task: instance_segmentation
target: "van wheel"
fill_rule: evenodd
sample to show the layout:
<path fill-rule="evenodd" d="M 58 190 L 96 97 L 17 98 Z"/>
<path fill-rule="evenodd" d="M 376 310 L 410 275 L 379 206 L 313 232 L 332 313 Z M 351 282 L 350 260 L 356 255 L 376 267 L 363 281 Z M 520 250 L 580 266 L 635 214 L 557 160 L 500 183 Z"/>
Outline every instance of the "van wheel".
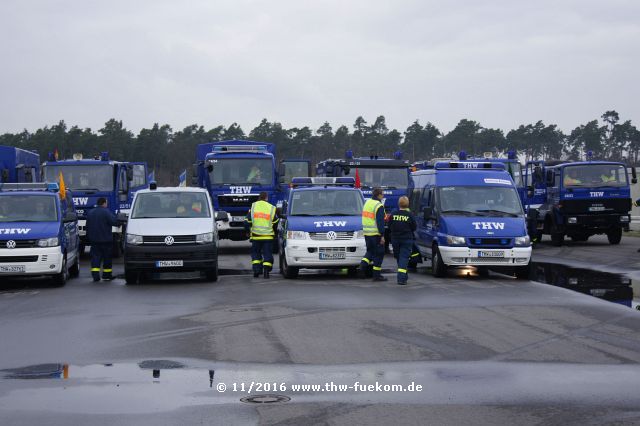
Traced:
<path fill-rule="evenodd" d="M 622 228 L 618 227 L 607 232 L 607 237 L 610 244 L 615 245 L 619 244 L 621 242 L 622 234 Z"/>
<path fill-rule="evenodd" d="M 79 253 L 77 253 L 76 256 L 74 264 L 69 269 L 69 273 L 70 277 L 74 277 L 72 278 L 78 277 L 80 272 Z"/>
<path fill-rule="evenodd" d="M 525 266 L 521 266 L 515 267 L 514 274 L 517 279 L 528 280 L 530 276 L 531 270 L 531 266 L 532 265 L 528 264 Z"/>
<path fill-rule="evenodd" d="M 556 226 L 552 226 L 551 229 L 550 233 L 551 241 L 552 245 L 557 247 L 562 246 L 564 238 L 564 233 L 562 232 L 558 232 Z"/>
<path fill-rule="evenodd" d="M 134 285 L 138 283 L 139 277 L 139 273 L 134 271 L 130 271 L 125 268 L 125 281 L 127 285 Z"/>
<path fill-rule="evenodd" d="M 485 278 L 489 277 L 489 268 L 486 266 L 481 266 L 477 267 L 478 276 Z"/>
<path fill-rule="evenodd" d="M 218 279 L 218 263 L 216 259 L 216 263 L 215 267 L 205 272 L 206 280 L 210 282 L 216 282 Z"/>
<path fill-rule="evenodd" d="M 67 281 L 69 272 L 67 266 L 66 254 L 63 258 L 61 272 L 53 276 L 53 282 L 55 286 L 61 287 L 65 285 Z"/>
<path fill-rule="evenodd" d="M 280 253 L 279 258 L 280 267 L 282 275 L 287 279 L 296 279 L 299 273 L 299 268 L 289 266 L 286 260 L 286 255 L 284 253 Z"/>
<path fill-rule="evenodd" d="M 439 278 L 446 277 L 447 270 L 447 266 L 443 262 L 438 247 L 434 246 L 432 253 L 431 259 L 432 263 L 432 272 L 433 276 Z"/>

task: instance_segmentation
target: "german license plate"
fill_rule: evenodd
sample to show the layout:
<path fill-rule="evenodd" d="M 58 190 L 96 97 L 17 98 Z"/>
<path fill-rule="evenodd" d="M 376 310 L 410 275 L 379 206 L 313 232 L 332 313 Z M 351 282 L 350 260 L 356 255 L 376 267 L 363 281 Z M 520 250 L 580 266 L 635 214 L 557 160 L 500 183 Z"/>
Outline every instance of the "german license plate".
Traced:
<path fill-rule="evenodd" d="M 499 258 L 504 257 L 504 251 L 479 251 L 478 253 L 478 257 L 482 257 Z"/>
<path fill-rule="evenodd" d="M 232 222 L 242 222 L 246 219 L 245 218 L 244 216 L 235 216 L 233 217 L 232 218 Z"/>
<path fill-rule="evenodd" d="M 169 260 L 165 261 L 156 261 L 156 267 L 182 267 L 183 265 L 183 260 Z"/>
<path fill-rule="evenodd" d="M 604 211 L 607 209 L 603 206 L 590 206 L 588 210 L 593 212 L 598 211 Z"/>
<path fill-rule="evenodd" d="M 605 289 L 591 289 L 590 292 L 590 294 L 596 297 L 600 297 L 604 296 L 607 292 L 607 290 Z"/>
<path fill-rule="evenodd" d="M 10 266 L 0 266 L 0 272 L 16 273 L 21 272 L 25 272 L 25 266 L 23 265 L 14 265 Z"/>
<path fill-rule="evenodd" d="M 330 253 L 326 253 L 320 252 L 319 255 L 319 259 L 322 260 L 331 260 L 342 259 L 346 259 L 346 253 L 344 252 Z"/>

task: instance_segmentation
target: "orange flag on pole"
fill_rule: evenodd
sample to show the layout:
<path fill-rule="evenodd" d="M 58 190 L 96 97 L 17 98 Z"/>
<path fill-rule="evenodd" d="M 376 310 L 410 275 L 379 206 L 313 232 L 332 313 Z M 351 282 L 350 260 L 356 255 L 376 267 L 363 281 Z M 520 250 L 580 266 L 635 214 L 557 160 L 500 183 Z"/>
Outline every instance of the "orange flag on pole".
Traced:
<path fill-rule="evenodd" d="M 355 188 L 361 188 L 361 183 L 359 175 L 358 169 L 356 169 L 355 176 Z"/>
<path fill-rule="evenodd" d="M 66 187 L 64 181 L 62 172 L 59 172 L 59 185 L 60 199 L 64 200 L 66 197 Z"/>

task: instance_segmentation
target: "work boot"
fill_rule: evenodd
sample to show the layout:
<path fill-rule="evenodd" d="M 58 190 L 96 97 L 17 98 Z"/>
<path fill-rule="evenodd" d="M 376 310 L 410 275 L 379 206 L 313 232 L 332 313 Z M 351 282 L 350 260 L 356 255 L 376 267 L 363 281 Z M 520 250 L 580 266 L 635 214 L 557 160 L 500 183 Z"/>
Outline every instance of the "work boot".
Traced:
<path fill-rule="evenodd" d="M 254 278 L 258 278 L 260 276 L 260 272 L 258 271 L 254 271 L 253 276 Z"/>
<path fill-rule="evenodd" d="M 99 282 L 100 280 L 100 276 L 99 272 L 92 272 L 92 276 L 93 282 Z"/>
<path fill-rule="evenodd" d="M 385 277 L 381 275 L 377 276 L 376 275 L 373 279 L 374 282 L 381 282 L 388 281 L 388 278 Z"/>
<path fill-rule="evenodd" d="M 397 285 L 405 285 L 408 283 L 405 281 L 399 281 L 398 280 Z"/>
<path fill-rule="evenodd" d="M 267 269 L 265 269 L 263 275 L 264 278 L 266 279 L 270 278 L 269 272 L 271 272 Z"/>

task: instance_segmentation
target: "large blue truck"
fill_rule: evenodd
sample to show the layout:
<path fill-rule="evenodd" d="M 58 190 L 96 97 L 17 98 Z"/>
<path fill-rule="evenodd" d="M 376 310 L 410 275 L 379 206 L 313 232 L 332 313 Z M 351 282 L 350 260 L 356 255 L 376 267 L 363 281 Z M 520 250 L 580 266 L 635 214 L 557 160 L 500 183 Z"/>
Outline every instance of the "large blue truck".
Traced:
<path fill-rule="evenodd" d="M 574 241 L 587 241 L 590 236 L 598 234 L 606 234 L 610 244 L 620 244 L 623 230 L 629 230 L 630 213 L 632 205 L 630 184 L 638 181 L 633 167 L 630 180 L 625 164 L 618 162 L 588 160 L 581 162 L 538 162 L 529 172 L 525 173 L 525 183 L 529 197 L 527 201 L 530 234 L 538 241 L 544 233 L 550 235 L 552 244 L 556 246 L 562 245 L 566 235 Z M 537 203 L 536 194 L 544 190 L 545 195 L 541 204 Z"/>
<path fill-rule="evenodd" d="M 367 157 L 354 157 L 353 151 L 347 151 L 344 159 L 327 159 L 316 164 L 316 177 L 352 177 L 358 181 L 365 198 L 370 198 L 374 188 L 379 187 L 383 190 L 385 211 L 386 215 L 398 207 L 398 201 L 401 196 L 406 196 L 411 190 L 411 183 L 410 179 L 411 167 L 407 160 L 403 160 L 401 151 L 395 152 L 393 158 L 385 158 L 374 155 Z M 389 240 L 388 228 L 385 233 L 385 238 L 387 249 Z"/>
<path fill-rule="evenodd" d="M 255 141 L 236 140 L 203 143 L 197 147 L 195 168 L 192 183 L 208 190 L 214 202 L 219 238 L 240 241 L 248 239 L 244 226 L 245 217 L 253 202 L 257 201 L 260 192 L 267 192 L 269 202 L 279 207 L 288 193 L 290 179 L 294 176 L 304 176 L 309 174 L 309 162 L 305 160 L 291 159 L 276 163 L 275 144 Z"/>
<path fill-rule="evenodd" d="M 29 183 L 38 182 L 40 175 L 40 159 L 39 154 L 29 151 L 14 147 L 6 146 L 0 146 L 0 183 Z"/>
<path fill-rule="evenodd" d="M 66 187 L 72 191 L 74 204 L 78 215 L 78 221 L 80 240 L 80 253 L 83 253 L 86 246 L 91 244 L 86 235 L 86 219 L 90 210 L 96 207 L 98 198 L 103 197 L 107 199 L 108 207 L 114 214 L 123 213 L 127 214 L 130 210 L 133 197 L 136 191 L 147 187 L 147 165 L 143 162 L 126 162 L 114 161 L 109 158 L 108 151 L 87 160 L 80 154 L 74 154 L 73 159 L 63 160 L 57 160 L 54 155 L 50 154 L 48 160 L 42 164 L 42 173 L 45 181 L 59 182 L 61 173 Z M 125 224 L 113 228 L 114 235 L 113 252 L 115 256 L 120 256 L 124 247 Z"/>

